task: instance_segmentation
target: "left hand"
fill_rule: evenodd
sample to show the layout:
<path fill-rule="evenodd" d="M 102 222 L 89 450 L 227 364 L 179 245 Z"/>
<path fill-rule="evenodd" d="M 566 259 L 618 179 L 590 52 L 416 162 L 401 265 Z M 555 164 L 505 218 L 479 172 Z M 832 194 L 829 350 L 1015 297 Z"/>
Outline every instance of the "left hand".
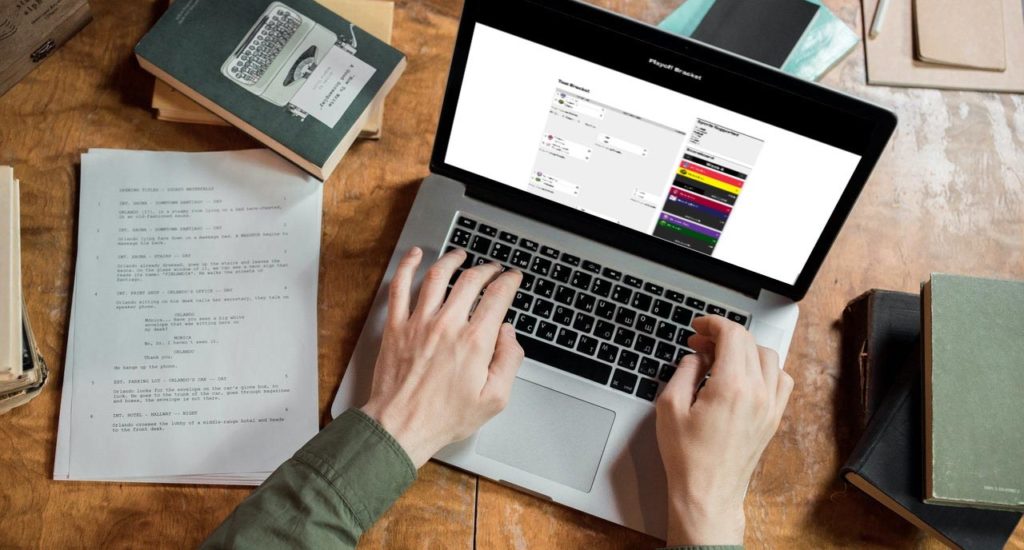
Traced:
<path fill-rule="evenodd" d="M 362 410 L 381 424 L 400 444 L 418 468 L 445 445 L 467 438 L 504 408 L 508 401 L 514 379 L 524 357 L 523 349 L 517 343 L 513 327 L 503 321 L 522 279 L 518 271 L 503 272 L 498 264 L 485 264 L 463 271 L 447 299 L 445 294 L 449 280 L 465 259 L 466 251 L 456 250 L 443 255 L 427 272 L 414 310 L 410 311 L 411 291 L 414 276 L 422 258 L 422 250 L 413 247 L 402 259 L 390 286 L 387 324 L 375 369 L 371 397 Z M 471 310 L 483 289 L 484 293 L 476 308 Z"/>

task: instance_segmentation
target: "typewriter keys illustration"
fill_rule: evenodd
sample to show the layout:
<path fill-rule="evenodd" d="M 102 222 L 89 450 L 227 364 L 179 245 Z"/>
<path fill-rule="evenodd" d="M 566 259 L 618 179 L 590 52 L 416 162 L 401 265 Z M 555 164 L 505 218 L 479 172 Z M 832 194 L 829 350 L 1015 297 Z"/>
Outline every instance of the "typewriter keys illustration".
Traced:
<path fill-rule="evenodd" d="M 273 2 L 249 31 L 233 53 L 221 67 L 222 74 L 248 91 L 277 106 L 286 107 L 290 113 L 304 119 L 307 113 L 289 103 L 318 64 L 334 46 L 342 47 L 351 53 L 355 53 L 355 29 L 353 25 L 352 44 L 341 42 L 335 33 L 280 2 Z"/>

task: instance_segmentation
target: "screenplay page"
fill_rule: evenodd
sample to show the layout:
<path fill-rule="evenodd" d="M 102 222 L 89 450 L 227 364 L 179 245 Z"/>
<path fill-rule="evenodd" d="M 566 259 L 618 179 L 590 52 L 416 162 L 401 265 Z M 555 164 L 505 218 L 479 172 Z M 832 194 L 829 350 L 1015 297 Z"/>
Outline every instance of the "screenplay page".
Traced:
<path fill-rule="evenodd" d="M 316 302 L 323 185 L 267 150 L 220 153 L 167 153 L 93 150 L 82 156 L 78 254 L 54 478 L 72 479 L 203 482 L 257 481 L 267 475 L 316 433 L 318 427 Z"/>

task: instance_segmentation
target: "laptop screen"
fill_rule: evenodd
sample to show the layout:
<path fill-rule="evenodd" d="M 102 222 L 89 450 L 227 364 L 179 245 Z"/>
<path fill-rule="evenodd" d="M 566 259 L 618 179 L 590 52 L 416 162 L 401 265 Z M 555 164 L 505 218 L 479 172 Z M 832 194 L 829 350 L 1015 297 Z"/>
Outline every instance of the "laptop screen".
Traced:
<path fill-rule="evenodd" d="M 606 44 L 589 48 L 584 44 L 562 47 L 571 37 L 532 40 L 478 21 L 474 26 L 444 163 L 622 226 L 788 284 L 795 284 L 861 160 L 856 136 L 840 136 L 823 120 L 800 120 L 816 113 L 800 112 L 800 102 L 769 99 L 770 92 L 752 88 L 745 98 L 743 76 L 716 72 L 698 62 L 686 65 L 649 47 L 646 55 L 633 55 L 625 45 Z M 599 56 L 615 62 L 594 62 Z M 545 35 L 532 25 L 536 37 Z M 629 66 L 631 74 L 617 69 Z"/>

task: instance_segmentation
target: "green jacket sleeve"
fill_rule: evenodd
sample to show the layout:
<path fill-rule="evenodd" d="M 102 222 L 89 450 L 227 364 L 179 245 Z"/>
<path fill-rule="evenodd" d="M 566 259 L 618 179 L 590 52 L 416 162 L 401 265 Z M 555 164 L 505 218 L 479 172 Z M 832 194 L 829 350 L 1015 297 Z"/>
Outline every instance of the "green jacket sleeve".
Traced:
<path fill-rule="evenodd" d="M 203 548 L 354 548 L 362 533 L 372 525 L 415 480 L 416 469 L 403 449 L 378 423 L 357 409 L 350 409 L 338 417 L 283 464 L 222 523 L 203 544 Z"/>

